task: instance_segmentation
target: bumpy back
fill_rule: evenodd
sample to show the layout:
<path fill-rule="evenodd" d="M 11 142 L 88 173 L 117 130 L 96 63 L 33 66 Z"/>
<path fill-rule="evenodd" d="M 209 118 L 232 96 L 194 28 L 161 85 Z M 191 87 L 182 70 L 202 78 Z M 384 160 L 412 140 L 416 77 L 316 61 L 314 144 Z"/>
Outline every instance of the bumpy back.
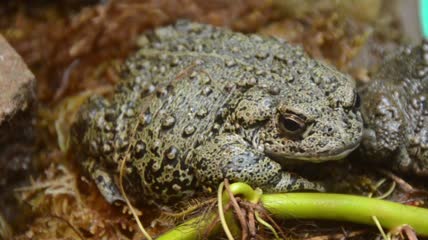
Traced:
<path fill-rule="evenodd" d="M 426 99 L 428 94 L 428 44 L 425 40 L 421 45 L 411 48 L 404 48 L 386 60 L 374 76 L 372 82 L 361 91 L 363 102 L 361 109 L 365 124 L 365 130 L 362 143 L 363 151 L 372 160 L 388 164 L 397 170 L 422 175 L 428 175 L 428 108 Z"/>

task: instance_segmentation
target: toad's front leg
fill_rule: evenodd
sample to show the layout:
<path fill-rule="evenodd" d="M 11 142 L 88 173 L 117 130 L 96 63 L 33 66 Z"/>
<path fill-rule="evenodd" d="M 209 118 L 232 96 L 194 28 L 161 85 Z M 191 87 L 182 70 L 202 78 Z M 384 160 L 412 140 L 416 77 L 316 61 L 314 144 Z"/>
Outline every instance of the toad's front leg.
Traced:
<path fill-rule="evenodd" d="M 116 184 L 112 175 L 92 158 L 89 158 L 83 162 L 82 165 L 88 173 L 91 178 L 95 182 L 98 189 L 103 196 L 106 201 L 110 203 L 121 202 L 125 202 L 125 201 L 120 192 Z"/>
<path fill-rule="evenodd" d="M 324 191 L 324 187 L 293 174 L 282 170 L 280 164 L 272 160 L 253 148 L 238 135 L 234 134 L 223 134 L 196 148 L 194 152 L 195 170 L 196 176 L 200 184 L 207 187 L 215 186 L 225 178 L 235 182 L 245 182 L 255 187 L 259 187 L 267 192 L 286 192 L 300 190 Z"/>

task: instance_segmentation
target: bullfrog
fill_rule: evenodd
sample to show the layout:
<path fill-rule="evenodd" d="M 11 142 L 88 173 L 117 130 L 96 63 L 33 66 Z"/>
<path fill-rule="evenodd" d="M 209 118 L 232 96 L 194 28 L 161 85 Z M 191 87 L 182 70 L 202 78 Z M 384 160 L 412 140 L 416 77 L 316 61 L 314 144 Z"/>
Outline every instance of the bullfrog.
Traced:
<path fill-rule="evenodd" d="M 192 197 L 197 193 L 212 192 L 223 179 L 245 182 L 266 192 L 283 192 L 299 190 L 324 191 L 323 186 L 287 171 L 284 166 L 294 162 L 319 162 L 342 159 L 359 146 L 363 132 L 363 121 L 359 108 L 359 99 L 353 79 L 325 63 L 309 58 L 302 49 L 279 39 L 252 34 L 248 35 L 213 26 L 185 21 L 180 21 L 173 25 L 159 28 L 140 38 L 141 49 L 124 64 L 120 82 L 111 97 L 93 96 L 82 107 L 72 128 L 72 140 L 81 164 L 95 182 L 108 203 L 123 200 L 118 188 L 118 178 L 121 162 L 125 160 L 123 176 L 126 194 L 138 200 L 159 203 L 168 203 Z"/>
<path fill-rule="evenodd" d="M 427 103 L 428 91 L 428 41 L 423 40 L 422 44 L 414 47 L 404 47 L 386 57 L 384 61 L 372 77 L 372 81 L 359 90 L 362 100 L 361 111 L 364 122 L 364 129 L 360 152 L 369 160 L 392 168 L 397 171 L 418 176 L 428 176 L 428 107 Z"/>

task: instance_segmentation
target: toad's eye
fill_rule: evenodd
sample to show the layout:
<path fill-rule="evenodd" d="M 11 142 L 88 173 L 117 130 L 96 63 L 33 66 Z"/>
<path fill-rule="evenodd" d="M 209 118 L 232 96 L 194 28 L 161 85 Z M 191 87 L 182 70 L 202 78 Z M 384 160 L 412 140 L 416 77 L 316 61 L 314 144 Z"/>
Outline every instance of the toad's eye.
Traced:
<path fill-rule="evenodd" d="M 306 123 L 305 119 L 293 113 L 287 113 L 280 115 L 278 121 L 278 126 L 281 133 L 288 137 L 293 138 L 297 138 L 301 137 L 301 135 L 306 129 Z"/>
<path fill-rule="evenodd" d="M 359 109 L 361 105 L 361 99 L 359 94 L 357 93 L 356 92 L 354 96 L 353 107 L 355 109 Z"/>

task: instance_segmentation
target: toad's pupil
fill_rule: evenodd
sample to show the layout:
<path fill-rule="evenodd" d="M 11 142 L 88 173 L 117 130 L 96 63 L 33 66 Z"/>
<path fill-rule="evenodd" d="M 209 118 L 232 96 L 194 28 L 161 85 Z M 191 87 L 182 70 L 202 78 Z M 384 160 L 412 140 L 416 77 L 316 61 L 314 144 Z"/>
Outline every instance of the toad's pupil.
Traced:
<path fill-rule="evenodd" d="M 290 118 L 281 117 L 281 124 L 283 128 L 291 132 L 295 132 L 300 130 L 302 127 L 302 125 L 294 120 Z"/>

